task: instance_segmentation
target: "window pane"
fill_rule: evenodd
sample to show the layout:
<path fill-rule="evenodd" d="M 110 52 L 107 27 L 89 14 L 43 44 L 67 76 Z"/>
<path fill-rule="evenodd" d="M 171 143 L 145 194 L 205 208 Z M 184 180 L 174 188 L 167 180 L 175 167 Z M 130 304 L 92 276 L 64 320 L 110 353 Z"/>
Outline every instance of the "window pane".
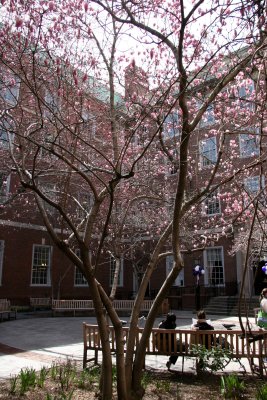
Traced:
<path fill-rule="evenodd" d="M 207 166 L 211 165 L 215 163 L 217 159 L 217 154 L 216 137 L 212 137 L 201 141 L 200 144 L 201 166 Z"/>
<path fill-rule="evenodd" d="M 88 283 L 82 272 L 75 266 L 74 284 L 76 286 L 88 286 Z M 76 249 L 75 251 L 76 255 L 80 258 L 80 249 Z M 89 255 L 91 258 L 90 254 L 89 252 Z"/>
<path fill-rule="evenodd" d="M 12 73 L 3 71 L 0 77 L 0 99 L 6 103 L 7 105 L 12 106 L 16 105 L 18 99 L 19 93 L 20 82 L 18 77 L 17 77 Z"/>
<path fill-rule="evenodd" d="M 205 212 L 208 215 L 220 214 L 221 210 L 220 205 L 220 200 L 218 196 L 218 190 L 216 190 L 208 195 L 206 199 L 204 204 Z"/>
<path fill-rule="evenodd" d="M 255 128 L 255 131 L 250 134 L 248 133 L 241 134 L 239 135 L 240 139 L 240 156 L 243 157 L 248 157 L 256 155 L 260 154 L 259 153 L 259 136 L 257 135 L 257 131 Z"/>
<path fill-rule="evenodd" d="M 9 179 L 6 173 L 0 171 L 0 204 L 2 204 L 7 200 L 8 190 L 8 183 Z"/>
<path fill-rule="evenodd" d="M 87 286 L 88 284 L 86 279 L 80 270 L 76 267 L 75 268 L 75 285 L 78 286 Z"/>
<path fill-rule="evenodd" d="M 206 250 L 207 262 L 207 266 L 206 266 L 208 274 L 208 283 L 211 285 L 219 285 L 224 284 L 224 271 L 223 267 L 222 250 L 221 248 L 212 248 Z"/>
<path fill-rule="evenodd" d="M 110 259 L 110 285 L 114 284 L 113 283 L 116 266 L 116 260 L 115 258 L 111 256 Z M 123 286 L 123 259 L 121 259 L 120 262 L 120 269 L 118 279 L 118 286 Z"/>
<path fill-rule="evenodd" d="M 212 125 L 215 123 L 215 119 L 214 108 L 213 104 L 211 104 L 207 107 L 206 111 L 203 116 L 201 121 L 200 122 L 200 127 L 202 128 L 206 126 Z M 199 105 L 201 106 L 200 107 L 204 104 L 203 103 Z"/>
<path fill-rule="evenodd" d="M 178 114 L 177 112 L 173 112 L 167 116 L 163 124 L 163 134 L 165 138 L 171 138 L 178 137 L 179 135 L 179 130 L 178 123 L 179 119 Z"/>
<path fill-rule="evenodd" d="M 0 148 L 7 149 L 9 146 L 9 138 L 10 134 L 12 137 L 12 127 L 10 122 L 6 119 L 2 118 L 0 122 Z"/>
<path fill-rule="evenodd" d="M 46 285 L 50 283 L 50 268 L 51 248 L 47 246 L 34 246 L 33 260 L 32 271 L 32 284 Z"/>

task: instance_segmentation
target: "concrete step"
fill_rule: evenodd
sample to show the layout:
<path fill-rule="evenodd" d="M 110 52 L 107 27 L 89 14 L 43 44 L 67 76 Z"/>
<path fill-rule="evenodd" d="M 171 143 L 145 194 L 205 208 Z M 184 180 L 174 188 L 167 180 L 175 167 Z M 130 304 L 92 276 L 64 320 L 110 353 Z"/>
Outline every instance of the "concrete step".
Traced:
<path fill-rule="evenodd" d="M 219 315 L 238 316 L 238 304 L 239 298 L 236 296 L 217 296 L 219 297 L 212 298 L 209 303 L 205 308 L 207 315 Z M 246 300 L 246 303 L 244 302 L 241 303 L 241 312 L 243 316 L 248 312 L 248 316 L 253 317 L 254 313 L 253 309 L 259 306 L 259 300 L 257 296 L 255 296 Z"/>

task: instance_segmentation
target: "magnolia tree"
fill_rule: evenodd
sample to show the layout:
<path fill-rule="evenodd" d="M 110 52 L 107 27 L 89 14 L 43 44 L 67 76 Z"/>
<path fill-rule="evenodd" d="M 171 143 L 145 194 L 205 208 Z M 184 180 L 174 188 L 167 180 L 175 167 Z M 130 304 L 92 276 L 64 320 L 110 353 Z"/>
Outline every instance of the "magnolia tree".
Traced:
<path fill-rule="evenodd" d="M 101 399 L 112 399 L 112 362 L 106 314 L 114 327 L 116 339 L 117 394 L 119 399 L 141 398 L 144 392 L 141 386 L 146 344 L 159 308 L 176 277 L 184 266 L 182 252 L 206 247 L 210 242 L 232 233 L 232 226 L 240 230 L 259 212 L 263 215 L 265 211 L 253 200 L 263 194 L 265 186 L 263 182 L 265 157 L 264 143 L 266 86 L 265 75 L 266 33 L 266 10 L 263 2 L 224 1 L 160 2 L 153 0 L 145 2 L 79 1 L 29 1 L 24 2 L 2 1 L 1 18 L 1 76 L 2 80 L 1 125 L 5 135 L 6 146 L 1 151 L 5 169 L 18 177 L 19 182 L 10 201 L 29 211 L 18 217 L 33 216 L 33 204 L 37 205 L 44 224 L 54 242 L 84 275 L 90 286 L 103 348 Z M 136 264 L 133 249 L 140 254 L 144 237 L 150 237 L 153 244 L 133 307 L 125 354 L 121 322 L 111 303 L 115 296 L 119 267 L 118 261 L 112 292 L 107 294 L 95 276 L 101 267 L 101 253 L 108 251 L 119 261 L 121 254 L 130 254 Z M 163 282 L 136 344 L 139 312 L 148 283 L 158 264 L 168 254 L 173 254 L 173 269 Z M 21 86 L 19 98 L 16 90 L 17 84 Z M 2 212 L 9 212 L 7 203 Z"/>

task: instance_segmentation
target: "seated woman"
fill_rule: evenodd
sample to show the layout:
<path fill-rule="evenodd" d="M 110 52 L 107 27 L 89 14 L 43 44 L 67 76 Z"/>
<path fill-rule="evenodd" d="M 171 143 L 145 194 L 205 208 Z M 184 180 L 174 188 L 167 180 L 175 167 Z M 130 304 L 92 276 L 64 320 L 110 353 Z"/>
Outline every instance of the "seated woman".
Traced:
<path fill-rule="evenodd" d="M 258 314 L 257 321 L 257 325 L 262 328 L 265 329 L 267 329 L 267 288 L 264 288 L 261 293 L 260 298 L 260 310 Z"/>
<path fill-rule="evenodd" d="M 206 314 L 204 310 L 200 310 L 197 314 L 197 321 L 191 327 L 191 329 L 196 330 L 214 330 L 214 327 L 207 322 L 206 318 Z M 209 338 L 206 334 L 204 343 L 197 343 L 205 345 L 206 348 L 208 348 L 213 345 L 214 339 L 213 341 L 213 336 L 211 339 L 209 344 Z M 191 344 L 196 344 L 196 335 L 193 336 L 195 336 L 194 339 L 191 335 Z M 195 340 L 195 343 L 192 342 Z"/>
<path fill-rule="evenodd" d="M 162 333 L 160 333 L 160 347 L 163 348 L 165 344 L 165 346 L 167 351 L 171 352 L 170 353 L 174 351 L 175 346 L 176 336 L 175 334 L 172 334 L 170 346 L 170 349 L 169 347 L 169 343 L 167 340 L 166 334 Z M 168 329 L 175 329 L 176 327 L 176 315 L 171 313 L 170 312 L 167 316 L 166 320 L 163 321 L 159 324 L 159 328 Z M 178 356 L 174 355 L 170 355 L 169 360 L 166 364 L 166 365 L 169 371 L 171 364 L 175 364 L 178 358 Z"/>

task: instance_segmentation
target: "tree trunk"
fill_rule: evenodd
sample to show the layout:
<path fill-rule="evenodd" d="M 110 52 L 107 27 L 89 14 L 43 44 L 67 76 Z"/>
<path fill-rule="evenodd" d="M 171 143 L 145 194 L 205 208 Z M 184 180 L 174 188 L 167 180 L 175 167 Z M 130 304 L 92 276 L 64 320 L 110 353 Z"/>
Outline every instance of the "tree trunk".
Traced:
<path fill-rule="evenodd" d="M 113 306 L 113 302 L 107 295 L 99 283 L 98 288 L 102 300 L 104 304 L 109 318 L 114 328 L 116 345 L 116 360 L 117 382 L 117 390 L 118 400 L 129 400 L 129 392 L 126 387 L 125 368 L 125 358 L 124 351 L 125 339 L 122 332 L 122 323 L 118 315 Z"/>
<path fill-rule="evenodd" d="M 105 313 L 103 308 L 103 304 L 98 290 L 97 282 L 94 278 L 90 279 L 92 278 L 88 279 L 94 304 L 96 316 L 97 321 L 99 328 L 100 339 L 102 344 L 102 363 L 100 383 L 101 400 L 108 400 L 112 399 L 112 361 L 110 345 L 109 338 L 109 327 L 106 320 Z"/>
<path fill-rule="evenodd" d="M 132 393 L 136 396 L 140 395 L 143 389 L 141 385 L 142 373 L 143 368 L 145 360 L 146 346 L 150 334 L 156 317 L 160 306 L 165 298 L 167 293 L 175 279 L 178 275 L 183 266 L 180 262 L 179 266 L 175 263 L 171 271 L 158 294 L 154 302 L 152 307 L 149 312 L 140 342 L 136 350 L 136 354 L 133 367 L 132 376 Z"/>

